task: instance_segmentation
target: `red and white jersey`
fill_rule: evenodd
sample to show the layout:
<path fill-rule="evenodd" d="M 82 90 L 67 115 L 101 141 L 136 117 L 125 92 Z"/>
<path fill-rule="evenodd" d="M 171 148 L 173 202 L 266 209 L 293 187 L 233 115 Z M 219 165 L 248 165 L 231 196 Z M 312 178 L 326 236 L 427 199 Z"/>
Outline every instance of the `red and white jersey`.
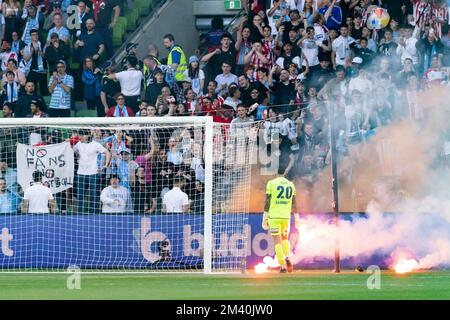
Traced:
<path fill-rule="evenodd" d="M 445 69 L 441 68 L 436 68 L 430 67 L 432 68 L 428 68 L 424 74 L 424 79 L 428 85 L 429 86 L 439 85 L 444 81 L 445 81 L 447 77 L 447 73 Z"/>
<path fill-rule="evenodd" d="M 255 67 L 254 78 L 257 80 L 255 81 L 259 81 L 257 70 L 260 68 L 264 67 L 268 69 L 269 71 L 271 68 L 272 64 L 270 59 L 274 59 L 273 58 L 271 54 L 271 50 L 267 51 L 269 52 L 263 52 L 264 57 L 270 62 L 266 64 L 258 57 L 259 56 L 255 53 L 253 53 L 250 60 L 250 64 L 254 66 Z"/>
<path fill-rule="evenodd" d="M 18 58 L 16 53 L 13 51 L 9 52 L 2 52 L 0 56 L 1 62 L 1 68 L 4 73 L 5 71 L 6 73 L 7 69 L 8 60 L 13 59 L 17 62 L 18 62 Z"/>
<path fill-rule="evenodd" d="M 275 42 L 273 39 L 270 41 L 263 40 L 263 53 L 265 57 L 269 60 L 269 63 L 265 66 L 268 67 L 269 72 L 270 70 L 273 66 L 274 62 L 274 51 L 273 51 L 275 48 Z"/>
<path fill-rule="evenodd" d="M 415 121 L 419 120 L 423 120 L 425 117 L 425 111 L 422 104 L 420 102 L 420 96 L 418 91 L 416 90 L 406 90 L 405 94 L 406 96 L 406 100 L 409 118 L 409 120 Z"/>
<path fill-rule="evenodd" d="M 431 23 L 431 27 L 432 27 L 437 37 L 440 38 L 442 37 L 442 27 L 443 23 L 437 21 L 445 21 L 447 18 L 448 12 L 446 7 L 445 4 L 440 7 L 437 7 L 433 6 L 432 11 L 432 16 L 433 16 L 437 17 L 435 21 Z"/>
<path fill-rule="evenodd" d="M 426 0 L 414 0 L 413 12 L 415 24 L 420 28 L 423 28 L 426 24 L 431 18 L 432 6 L 432 4 Z"/>

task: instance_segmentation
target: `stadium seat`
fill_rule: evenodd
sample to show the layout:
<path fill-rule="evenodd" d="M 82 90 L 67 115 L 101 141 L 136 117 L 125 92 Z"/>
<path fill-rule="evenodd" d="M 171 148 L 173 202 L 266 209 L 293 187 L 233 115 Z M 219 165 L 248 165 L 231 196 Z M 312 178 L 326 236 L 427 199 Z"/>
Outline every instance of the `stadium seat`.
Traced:
<path fill-rule="evenodd" d="M 144 16 L 148 14 L 153 1 L 149 0 L 136 0 L 134 4 L 135 7 L 139 9 L 139 12 L 141 16 Z"/>
<path fill-rule="evenodd" d="M 139 17 L 139 10 L 138 8 L 134 8 L 126 14 L 127 22 L 127 26 L 126 30 L 129 31 L 134 31 L 136 27 Z"/>
<path fill-rule="evenodd" d="M 113 30 L 112 41 L 113 39 L 113 46 L 117 47 L 121 45 L 123 39 L 124 31 L 124 26 L 118 23 Z"/>

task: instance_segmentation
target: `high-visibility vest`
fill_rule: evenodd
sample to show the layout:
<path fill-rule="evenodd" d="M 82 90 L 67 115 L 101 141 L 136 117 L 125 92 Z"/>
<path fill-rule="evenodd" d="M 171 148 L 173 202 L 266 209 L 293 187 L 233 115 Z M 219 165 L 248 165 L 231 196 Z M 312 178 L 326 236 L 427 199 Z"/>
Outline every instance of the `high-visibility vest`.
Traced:
<path fill-rule="evenodd" d="M 183 51 L 180 46 L 175 45 L 171 50 L 168 56 L 168 60 L 166 64 L 171 65 L 173 64 L 172 59 L 172 53 L 175 51 L 179 52 L 181 56 L 180 58 L 180 62 L 178 65 L 177 69 L 174 71 L 175 75 L 175 79 L 178 83 L 178 81 L 183 81 L 184 79 L 184 74 L 182 73 L 188 69 L 186 57 Z"/>

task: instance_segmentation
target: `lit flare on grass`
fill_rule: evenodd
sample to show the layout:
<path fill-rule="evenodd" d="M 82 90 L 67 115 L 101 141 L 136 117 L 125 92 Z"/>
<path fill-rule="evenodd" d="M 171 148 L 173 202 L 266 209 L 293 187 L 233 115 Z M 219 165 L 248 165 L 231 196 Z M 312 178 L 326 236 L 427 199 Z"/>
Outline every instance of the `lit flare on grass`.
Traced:
<path fill-rule="evenodd" d="M 415 270 L 418 266 L 418 262 L 414 259 L 404 259 L 399 261 L 394 265 L 394 269 L 396 273 L 404 274 Z"/>
<path fill-rule="evenodd" d="M 279 267 L 278 261 L 269 256 L 264 257 L 264 258 L 262 263 L 258 263 L 255 267 L 255 271 L 258 275 L 259 274 L 265 273 L 270 271 L 270 268 L 275 268 Z"/>

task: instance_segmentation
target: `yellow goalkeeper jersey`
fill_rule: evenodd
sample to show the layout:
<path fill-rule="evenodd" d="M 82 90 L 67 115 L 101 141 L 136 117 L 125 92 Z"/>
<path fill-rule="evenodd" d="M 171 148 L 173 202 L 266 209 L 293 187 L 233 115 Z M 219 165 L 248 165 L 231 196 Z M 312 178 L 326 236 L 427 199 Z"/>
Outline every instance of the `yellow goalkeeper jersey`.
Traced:
<path fill-rule="evenodd" d="M 268 212 L 268 217 L 271 219 L 290 219 L 291 212 L 292 208 L 292 200 L 296 193 L 295 185 L 290 181 L 284 177 L 278 177 L 267 182 L 266 194 L 271 196 L 270 205 Z"/>

